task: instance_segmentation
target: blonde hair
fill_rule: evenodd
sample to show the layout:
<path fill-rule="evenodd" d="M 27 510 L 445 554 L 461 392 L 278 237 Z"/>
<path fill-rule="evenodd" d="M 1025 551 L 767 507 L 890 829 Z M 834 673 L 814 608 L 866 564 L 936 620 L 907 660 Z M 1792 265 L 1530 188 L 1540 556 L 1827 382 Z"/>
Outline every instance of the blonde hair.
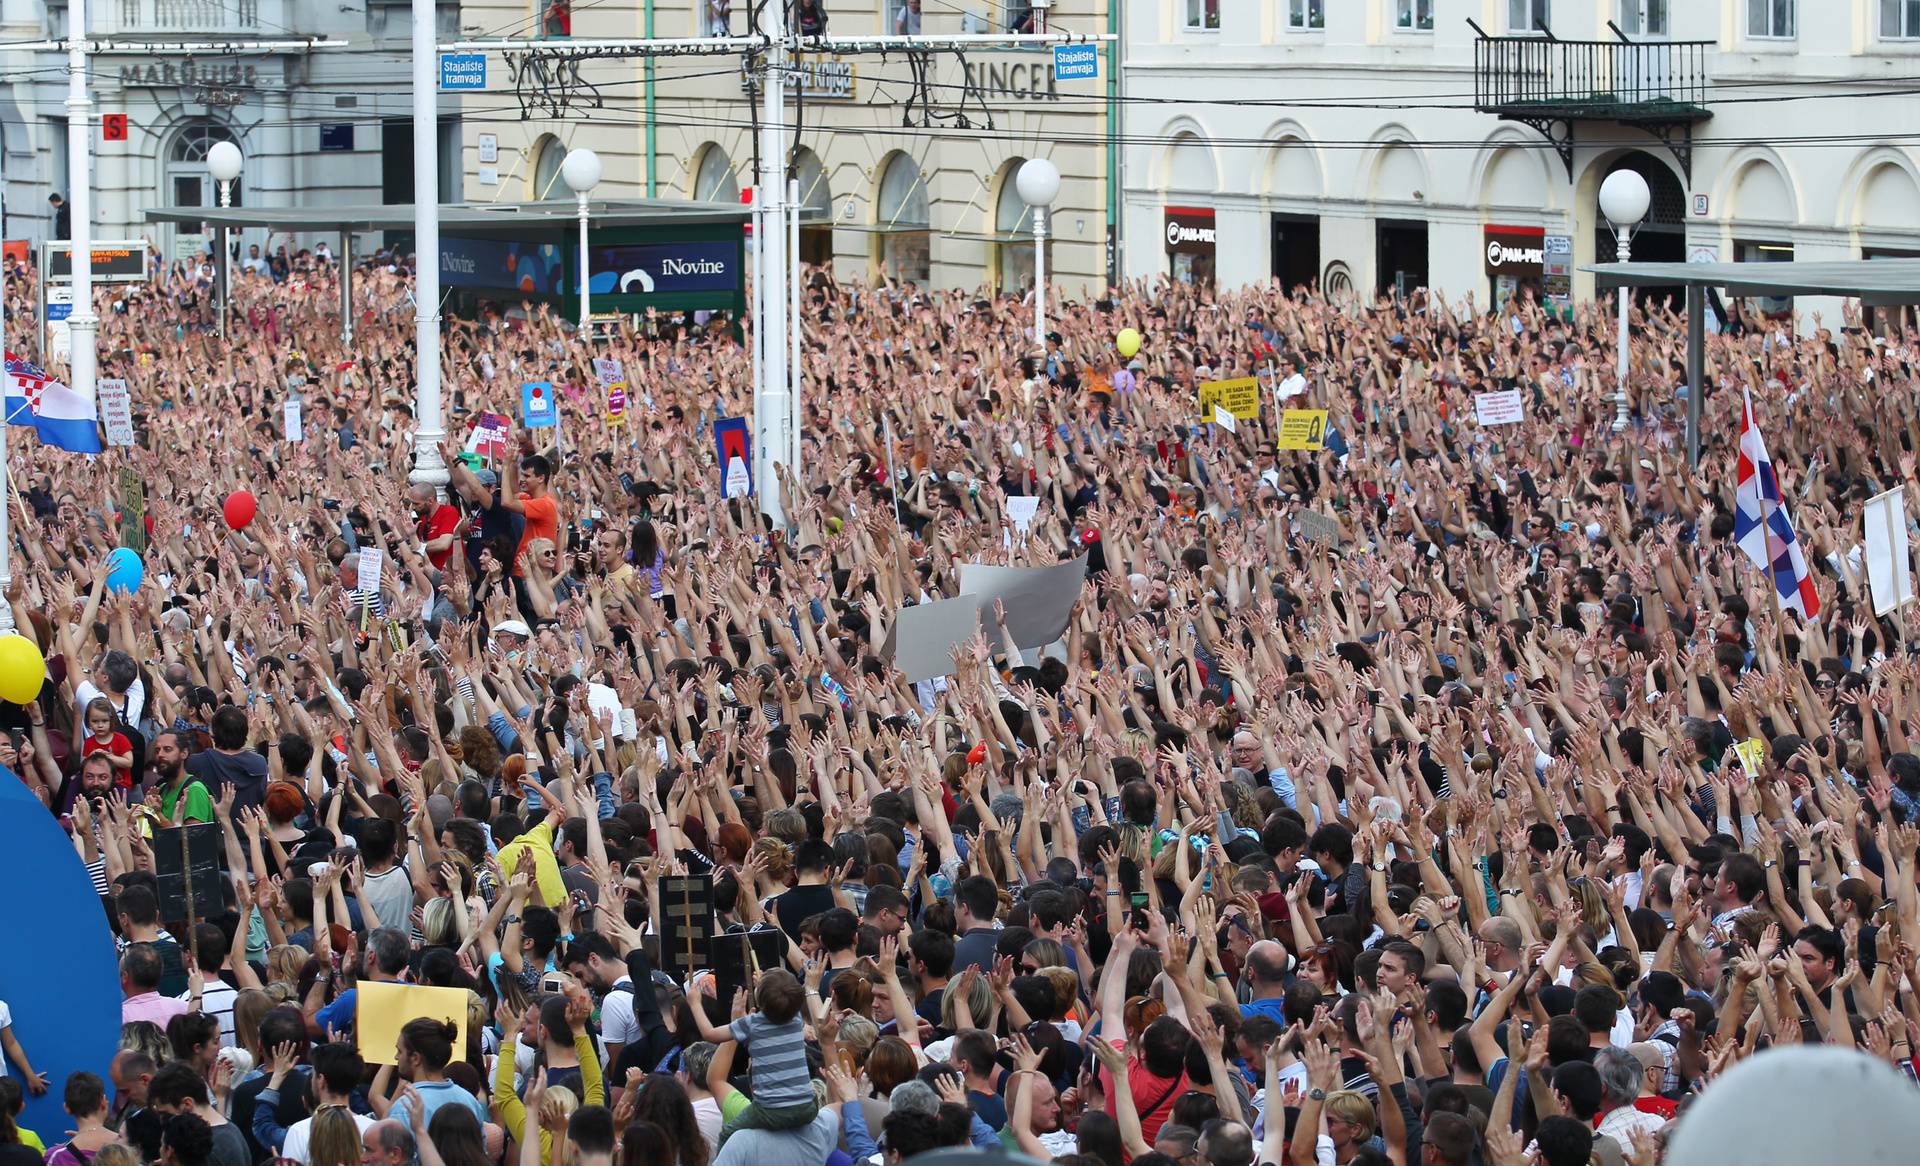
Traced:
<path fill-rule="evenodd" d="M 797 809 L 789 807 L 765 815 L 763 826 L 765 834 L 793 848 L 808 838 L 808 828 L 805 816 Z"/>
<path fill-rule="evenodd" d="M 268 986 L 270 991 L 283 986 L 290 993 L 296 990 L 300 971 L 312 954 L 306 949 L 297 945 L 283 943 L 270 947 L 267 952 Z M 278 996 L 277 1000 L 285 1000 L 287 996 Z"/>
<path fill-rule="evenodd" d="M 857 1064 L 863 1065 L 880 1035 L 877 1024 L 871 1019 L 856 1014 L 842 1019 L 839 1030 L 838 1042 L 848 1049 L 853 1055 Z M 976 1014 L 976 1024 L 984 1018 Z"/>
<path fill-rule="evenodd" d="M 1587 876 L 1579 876 L 1569 881 L 1569 893 L 1579 901 L 1582 921 L 1593 930 L 1596 936 L 1604 936 L 1610 929 L 1610 912 L 1598 884 Z"/>
<path fill-rule="evenodd" d="M 256 1065 L 266 1061 L 259 1043 L 259 1025 L 265 1015 L 273 1009 L 275 1002 L 269 992 L 261 989 L 249 988 L 236 993 L 233 1006 L 233 1019 L 236 1044 L 251 1054 Z"/>
<path fill-rule="evenodd" d="M 1360 1131 L 1351 1141 L 1356 1142 L 1367 1142 L 1373 1135 L 1377 1121 L 1374 1106 L 1361 1092 L 1350 1090 L 1340 1090 L 1327 1095 L 1324 1105 L 1327 1115 L 1349 1123 Z"/>
<path fill-rule="evenodd" d="M 580 1099 L 568 1086 L 553 1086 L 548 1088 L 542 1102 L 536 1123 L 543 1129 L 551 1125 L 560 1125 L 576 1111 L 580 1108 Z"/>
<path fill-rule="evenodd" d="M 142 1166 L 140 1159 L 129 1145 L 122 1142 L 111 1142 L 97 1150 L 91 1162 L 99 1166 Z"/>
<path fill-rule="evenodd" d="M 421 929 L 422 939 L 426 945 L 444 947 L 457 945 L 459 938 L 459 925 L 455 912 L 467 910 L 463 900 L 437 896 L 428 900 L 422 907 Z"/>
<path fill-rule="evenodd" d="M 992 992 L 985 976 L 976 976 L 971 979 L 965 1002 L 972 1022 L 976 1027 L 985 1022 L 991 1003 Z M 960 981 L 952 980 L 942 995 L 941 1007 L 942 1027 L 949 1031 L 957 1031 L 961 1026 L 955 1022 L 956 1006 L 960 994 L 955 990 Z"/>
<path fill-rule="evenodd" d="M 359 1126 L 345 1106 L 323 1105 L 313 1115 L 309 1135 L 309 1166 L 357 1166 L 362 1157 L 362 1142 Z"/>
<path fill-rule="evenodd" d="M 793 857 L 791 848 L 781 839 L 764 834 L 751 845 L 750 854 L 758 853 L 763 856 L 766 878 L 777 884 L 783 884 L 793 868 Z"/>

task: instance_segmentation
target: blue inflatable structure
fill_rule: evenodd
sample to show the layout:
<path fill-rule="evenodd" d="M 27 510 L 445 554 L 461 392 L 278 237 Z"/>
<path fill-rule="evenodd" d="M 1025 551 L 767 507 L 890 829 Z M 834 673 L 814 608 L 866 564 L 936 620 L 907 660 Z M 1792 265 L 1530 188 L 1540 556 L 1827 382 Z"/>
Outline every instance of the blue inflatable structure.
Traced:
<path fill-rule="evenodd" d="M 119 1044 L 121 999 L 115 945 L 98 894 L 66 831 L 14 774 L 0 770 L 0 889 L 0 932 L 7 955 L 0 962 L 0 998 L 10 1009 L 13 1031 L 36 1071 L 47 1074 L 49 1092 L 37 1098 L 29 1095 L 19 1124 L 40 1134 L 49 1146 L 63 1140 L 73 1123 L 62 1107 L 62 1091 L 69 1074 L 83 1070 L 99 1075 L 112 1096 L 108 1068 Z M 19 1066 L 8 1065 L 9 1075 L 19 1076 Z"/>

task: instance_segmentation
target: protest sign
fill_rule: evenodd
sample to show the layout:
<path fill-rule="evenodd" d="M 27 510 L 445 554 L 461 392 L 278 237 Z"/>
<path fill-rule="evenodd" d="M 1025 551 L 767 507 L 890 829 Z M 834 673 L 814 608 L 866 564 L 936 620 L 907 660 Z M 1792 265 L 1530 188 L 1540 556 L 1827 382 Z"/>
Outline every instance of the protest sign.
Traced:
<path fill-rule="evenodd" d="M 146 509 L 144 480 L 139 470 L 131 466 L 123 466 L 119 474 L 120 502 L 121 545 L 143 554 L 147 545 L 145 517 Z"/>
<path fill-rule="evenodd" d="M 378 547 L 363 546 L 358 553 L 356 589 L 366 596 L 376 596 L 381 592 L 382 552 Z"/>
<path fill-rule="evenodd" d="M 1004 603 L 1008 630 L 1019 648 L 1039 647 L 1059 638 L 1066 630 L 1072 606 L 1081 594 L 1087 571 L 1087 555 L 1045 567 L 1004 567 L 962 563 L 959 568 L 960 595 L 979 599 L 984 618 L 991 615 L 995 599 Z"/>
<path fill-rule="evenodd" d="M 417 1019 L 431 1019 L 449 1022 L 457 1028 L 453 1046 L 456 1051 L 466 1049 L 467 1002 L 470 994 L 465 988 L 436 987 L 375 981 L 363 979 L 356 984 L 355 1042 L 363 1059 L 370 1064 L 391 1065 L 396 1063 L 398 1037 L 405 1024 Z"/>
<path fill-rule="evenodd" d="M 132 446 L 135 438 L 131 409 L 130 393 L 127 381 L 117 378 L 104 378 L 97 381 L 97 398 L 100 418 L 104 424 L 107 444 L 117 446 Z"/>
<path fill-rule="evenodd" d="M 1216 401 L 1213 407 L 1213 415 L 1211 420 L 1230 433 L 1237 433 L 1237 419 L 1230 409 Z"/>
<path fill-rule="evenodd" d="M 1040 499 L 1036 496 L 1025 496 L 1015 495 L 1006 497 L 1006 512 L 1011 523 L 1023 535 L 1029 532 L 1032 521 L 1036 514 Z"/>
<path fill-rule="evenodd" d="M 1204 382 L 1199 385 L 1199 401 L 1203 420 L 1214 420 L 1216 407 L 1224 407 L 1238 420 L 1257 419 L 1259 410 L 1259 381 L 1254 376 L 1233 379 Z"/>
<path fill-rule="evenodd" d="M 1320 451 L 1325 448 L 1328 410 L 1290 410 L 1283 412 L 1277 445 L 1280 450 Z"/>
<path fill-rule="evenodd" d="M 223 847 L 220 827 L 210 822 L 156 829 L 148 845 L 154 860 L 155 892 L 162 919 L 189 920 L 188 893 L 192 896 L 192 918 L 203 919 L 222 913 L 222 873 L 220 869 Z"/>
<path fill-rule="evenodd" d="M 492 412 L 483 412 L 477 416 L 474 429 L 465 446 L 466 451 L 491 459 L 505 456 L 508 449 L 510 422 L 505 415 Z"/>
<path fill-rule="evenodd" d="M 722 498 L 749 496 L 753 493 L 751 445 L 745 418 L 734 417 L 716 420 L 712 426 L 716 449 L 717 463 L 722 471 Z"/>
<path fill-rule="evenodd" d="M 787 942 L 785 935 L 775 926 L 763 924 L 749 930 L 716 934 L 711 941 L 711 965 L 715 975 L 715 999 L 732 1001 L 735 989 L 751 985 L 758 972 L 785 966 Z"/>
<path fill-rule="evenodd" d="M 703 874 L 662 878 L 659 883 L 659 902 L 664 919 L 660 921 L 660 950 L 662 966 L 680 973 L 682 980 L 711 966 L 711 946 L 715 933 L 713 875 Z"/>
<path fill-rule="evenodd" d="M 952 652 L 980 632 L 981 597 L 964 594 L 958 597 L 906 607 L 900 610 L 882 648 L 882 657 L 891 659 L 911 684 L 951 674 L 954 670 Z"/>
<path fill-rule="evenodd" d="M 554 427 L 557 423 L 557 406 L 552 384 L 548 382 L 528 382 L 521 385 L 521 398 L 522 404 L 521 417 L 522 425 L 527 428 Z"/>
<path fill-rule="evenodd" d="M 1303 510 L 1296 515 L 1297 527 L 1302 538 L 1329 548 L 1337 547 L 1340 542 L 1340 527 L 1338 521 L 1315 511 Z"/>
<path fill-rule="evenodd" d="M 299 397 L 291 397 L 284 403 L 283 424 L 283 436 L 286 441 L 292 443 L 302 442 L 304 438 L 303 432 L 302 405 Z"/>
<path fill-rule="evenodd" d="M 1482 426 L 1496 426 L 1521 423 L 1525 418 L 1524 406 L 1520 389 L 1511 389 L 1500 391 L 1475 394 L 1473 398 L 1478 424 Z"/>
<path fill-rule="evenodd" d="M 1909 544 L 1903 485 L 1870 499 L 1866 504 L 1864 517 L 1865 557 L 1875 616 L 1885 616 L 1914 598 L 1909 552 Z"/>
<path fill-rule="evenodd" d="M 610 424 L 617 426 L 624 422 L 627 402 L 627 385 L 622 361 L 616 359 L 594 358 L 593 365 L 597 379 L 605 393 L 607 416 Z"/>

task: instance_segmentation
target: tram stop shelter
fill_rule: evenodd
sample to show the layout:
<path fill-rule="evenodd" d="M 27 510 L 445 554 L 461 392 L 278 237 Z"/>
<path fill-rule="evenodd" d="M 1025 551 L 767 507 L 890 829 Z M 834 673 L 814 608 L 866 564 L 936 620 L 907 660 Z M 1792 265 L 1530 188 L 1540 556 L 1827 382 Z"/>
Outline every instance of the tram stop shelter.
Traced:
<path fill-rule="evenodd" d="M 588 200 L 591 305 L 596 313 L 705 310 L 743 314 L 746 308 L 745 229 L 752 208 L 740 204 L 661 199 Z M 454 310 L 471 309 L 482 300 L 545 302 L 563 310 L 578 301 L 580 255 L 579 203 L 571 198 L 512 204 L 443 204 L 440 210 L 440 279 Z M 399 203 L 387 205 L 289 207 L 149 208 L 143 212 L 148 223 L 207 224 L 226 232 L 250 229 L 340 237 L 339 257 L 348 259 L 355 236 L 382 232 L 389 240 L 414 235 L 415 205 Z M 342 262 L 342 338 L 352 340 L 352 263 Z M 226 246 L 216 248 L 216 262 L 226 262 Z"/>
<path fill-rule="evenodd" d="M 1686 367 L 1688 394 L 1685 439 L 1690 466 L 1699 465 L 1701 402 L 1703 398 L 1706 294 L 1710 287 L 1736 298 L 1768 298 L 1820 296 L 1859 300 L 1870 319 L 1876 308 L 1920 304 L 1920 259 L 1888 259 L 1833 261 L 1672 263 L 1636 262 L 1600 264 L 1582 269 L 1595 275 L 1597 289 L 1684 287 L 1687 328 Z"/>

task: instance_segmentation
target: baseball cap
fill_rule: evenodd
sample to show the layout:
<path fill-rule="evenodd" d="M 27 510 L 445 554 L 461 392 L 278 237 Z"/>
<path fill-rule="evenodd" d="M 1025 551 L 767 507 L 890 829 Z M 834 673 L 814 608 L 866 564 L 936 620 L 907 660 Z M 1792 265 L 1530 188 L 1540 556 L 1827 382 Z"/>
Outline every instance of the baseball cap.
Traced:
<path fill-rule="evenodd" d="M 510 619 L 501 621 L 492 628 L 493 634 L 509 634 L 516 635 L 526 638 L 531 638 L 532 633 L 527 624 L 519 620 Z"/>

